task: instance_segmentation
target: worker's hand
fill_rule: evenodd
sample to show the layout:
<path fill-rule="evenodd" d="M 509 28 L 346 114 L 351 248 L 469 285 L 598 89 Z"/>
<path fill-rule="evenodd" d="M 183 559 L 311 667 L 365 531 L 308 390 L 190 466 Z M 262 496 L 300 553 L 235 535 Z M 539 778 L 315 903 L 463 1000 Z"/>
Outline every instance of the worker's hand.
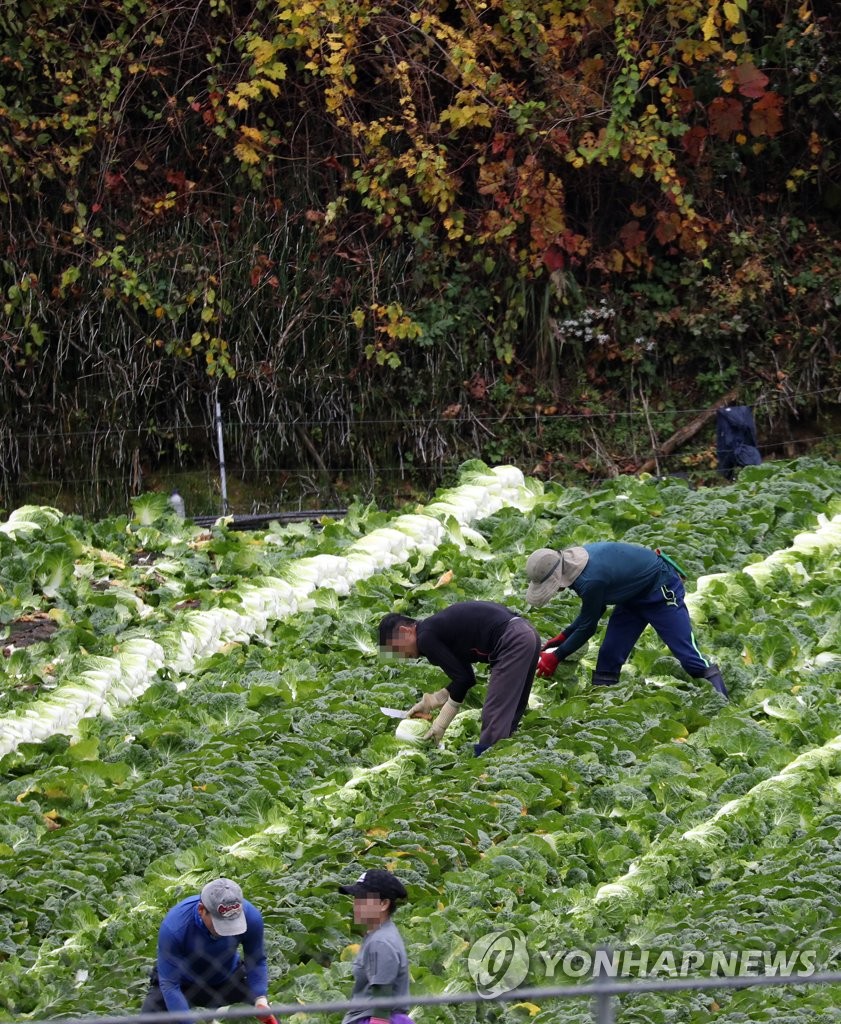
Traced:
<path fill-rule="evenodd" d="M 270 1014 L 261 1014 L 259 1011 L 256 1015 L 261 1024 L 278 1024 L 277 1018 Z M 255 1009 L 258 1011 L 268 1008 L 268 1001 L 266 997 L 259 997 L 255 1002 Z"/>
<path fill-rule="evenodd" d="M 409 709 L 408 716 L 410 718 L 429 716 L 432 711 L 443 706 L 449 698 L 449 694 L 448 689 L 444 688 L 434 693 L 425 693 L 419 701 Z"/>
<path fill-rule="evenodd" d="M 422 737 L 426 740 L 431 740 L 437 745 L 442 739 L 447 729 L 462 707 L 461 703 L 457 702 L 449 698 L 444 705 L 429 731 Z"/>
<path fill-rule="evenodd" d="M 537 676 L 544 678 L 548 678 L 553 676 L 559 663 L 558 657 L 552 651 L 544 650 L 539 657 L 536 672 Z"/>
<path fill-rule="evenodd" d="M 546 651 L 551 648 L 555 648 L 561 644 L 566 640 L 566 635 L 562 632 L 548 641 L 542 646 L 541 651 Z"/>

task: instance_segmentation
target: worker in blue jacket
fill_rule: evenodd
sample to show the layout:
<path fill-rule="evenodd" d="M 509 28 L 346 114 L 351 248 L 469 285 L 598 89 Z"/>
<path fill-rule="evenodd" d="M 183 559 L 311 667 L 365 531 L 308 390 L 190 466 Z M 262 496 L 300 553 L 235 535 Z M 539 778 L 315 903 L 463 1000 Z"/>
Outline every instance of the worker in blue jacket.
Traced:
<path fill-rule="evenodd" d="M 204 886 L 200 894 L 186 897 L 167 912 L 159 929 L 156 965 L 152 973 L 150 987 L 140 1012 L 185 1011 L 195 1006 L 213 1008 L 234 1003 L 254 1003 L 256 1011 L 268 1006 L 268 980 L 264 941 L 264 927 L 261 912 L 245 899 L 239 884 L 227 878 L 218 878 Z M 256 1016 L 266 1024 L 278 1024 L 272 1015 L 257 1012 Z M 238 948 L 242 943 L 244 958 L 240 959 Z"/>
<path fill-rule="evenodd" d="M 667 556 L 644 546 L 620 542 L 598 542 L 559 550 L 543 548 L 532 553 L 527 562 L 526 573 L 530 582 L 526 595 L 527 603 L 537 607 L 545 605 L 558 590 L 570 588 L 582 599 L 581 611 L 572 624 L 543 646 L 536 673 L 543 677 L 552 676 L 559 662 L 576 651 L 593 636 L 608 605 L 614 605 L 592 678 L 593 685 L 610 685 L 619 682 L 620 670 L 646 626 L 651 625 L 690 676 L 707 678 L 715 690 L 724 696 L 728 695 L 719 667 L 705 659 L 696 646 L 685 598 L 683 574 Z"/>

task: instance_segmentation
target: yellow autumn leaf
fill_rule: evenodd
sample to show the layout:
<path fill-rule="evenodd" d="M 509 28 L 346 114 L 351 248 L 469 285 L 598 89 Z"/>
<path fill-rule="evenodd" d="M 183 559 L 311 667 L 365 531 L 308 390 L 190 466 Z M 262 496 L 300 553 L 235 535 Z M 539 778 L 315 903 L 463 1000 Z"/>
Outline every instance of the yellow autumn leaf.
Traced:
<path fill-rule="evenodd" d="M 711 7 L 702 27 L 703 40 L 708 41 L 715 37 L 717 32 L 715 16 L 717 8 L 717 4 Z"/>
<path fill-rule="evenodd" d="M 264 90 L 270 93 L 275 98 L 280 95 L 280 89 L 276 82 L 266 78 L 255 79 L 255 84 Z M 280 78 L 285 77 L 285 68 L 281 65 L 274 64 L 271 69 L 273 77 Z"/>
<path fill-rule="evenodd" d="M 740 20 L 741 14 L 737 4 L 730 2 L 724 2 L 722 9 L 729 24 L 738 24 Z"/>
<path fill-rule="evenodd" d="M 741 45 L 747 42 L 747 33 L 741 30 L 734 33 L 731 37 L 731 41 L 736 45 Z"/>
<path fill-rule="evenodd" d="M 250 165 L 258 164 L 260 160 L 260 156 L 252 147 L 245 143 L 241 142 L 235 145 L 233 149 L 234 153 L 239 159 L 243 163 Z"/>
<path fill-rule="evenodd" d="M 264 141 L 264 133 L 259 129 L 249 126 L 242 126 L 240 129 L 241 136 L 246 140 L 257 143 L 260 143 Z"/>
<path fill-rule="evenodd" d="M 259 67 L 272 59 L 275 53 L 275 47 L 271 42 L 263 39 L 257 39 L 250 42 L 248 48 L 254 55 L 255 64 Z"/>

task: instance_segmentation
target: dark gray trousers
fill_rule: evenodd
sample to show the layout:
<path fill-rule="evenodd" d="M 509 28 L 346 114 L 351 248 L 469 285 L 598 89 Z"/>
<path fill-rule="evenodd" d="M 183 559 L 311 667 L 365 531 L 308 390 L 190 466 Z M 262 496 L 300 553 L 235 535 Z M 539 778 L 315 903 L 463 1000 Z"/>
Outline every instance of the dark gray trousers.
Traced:
<path fill-rule="evenodd" d="M 487 693 L 482 710 L 482 723 L 479 745 L 484 748 L 512 735 L 517 728 L 526 709 L 541 647 L 540 637 L 536 629 L 524 618 L 513 618 L 490 657 L 490 673 Z"/>

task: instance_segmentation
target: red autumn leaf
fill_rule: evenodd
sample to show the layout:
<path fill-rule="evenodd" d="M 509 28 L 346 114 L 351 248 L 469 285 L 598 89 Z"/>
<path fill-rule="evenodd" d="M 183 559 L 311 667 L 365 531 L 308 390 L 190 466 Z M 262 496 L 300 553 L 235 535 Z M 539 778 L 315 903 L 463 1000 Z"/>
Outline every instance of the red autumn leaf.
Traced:
<path fill-rule="evenodd" d="M 483 376 L 477 372 L 470 379 L 465 385 L 471 397 L 478 400 L 483 400 L 487 397 L 488 391 L 488 386 L 487 382 Z"/>
<path fill-rule="evenodd" d="M 623 226 L 619 233 L 619 238 L 626 252 L 630 252 L 634 249 L 644 244 L 646 239 L 645 233 L 641 228 L 638 220 L 632 220 Z"/>
<path fill-rule="evenodd" d="M 768 77 L 752 63 L 749 62 L 738 66 L 735 70 L 734 79 L 739 93 L 746 98 L 757 99 L 762 96 L 769 81 Z"/>
<path fill-rule="evenodd" d="M 543 254 L 543 261 L 550 273 L 563 268 L 565 264 L 565 254 L 557 245 L 553 244 L 546 248 Z"/>
<path fill-rule="evenodd" d="M 571 255 L 584 255 L 588 249 L 588 240 L 582 235 L 569 230 L 565 230 L 558 239 L 558 243 L 563 249 L 567 253 Z"/>
<path fill-rule="evenodd" d="M 676 86 L 673 91 L 674 100 L 678 103 L 678 107 L 681 113 L 685 115 L 689 114 L 696 106 L 698 101 L 694 90 L 689 87 L 682 87 Z"/>
<path fill-rule="evenodd" d="M 699 164 L 709 133 L 707 129 L 701 126 L 694 126 L 682 136 L 681 143 L 687 154 L 693 164 Z"/>
<path fill-rule="evenodd" d="M 743 129 L 742 103 L 735 98 L 717 97 L 708 106 L 708 116 L 711 134 L 728 141 L 735 133 Z"/>
<path fill-rule="evenodd" d="M 680 233 L 681 227 L 681 218 L 679 214 L 675 212 L 658 211 L 656 218 L 657 222 L 654 232 L 654 236 L 661 245 L 666 245 L 676 239 Z"/>
<path fill-rule="evenodd" d="M 761 136 L 772 137 L 782 132 L 782 114 L 783 102 L 781 97 L 778 93 L 768 92 L 755 102 L 749 114 L 749 126 L 751 134 L 755 137 Z"/>

